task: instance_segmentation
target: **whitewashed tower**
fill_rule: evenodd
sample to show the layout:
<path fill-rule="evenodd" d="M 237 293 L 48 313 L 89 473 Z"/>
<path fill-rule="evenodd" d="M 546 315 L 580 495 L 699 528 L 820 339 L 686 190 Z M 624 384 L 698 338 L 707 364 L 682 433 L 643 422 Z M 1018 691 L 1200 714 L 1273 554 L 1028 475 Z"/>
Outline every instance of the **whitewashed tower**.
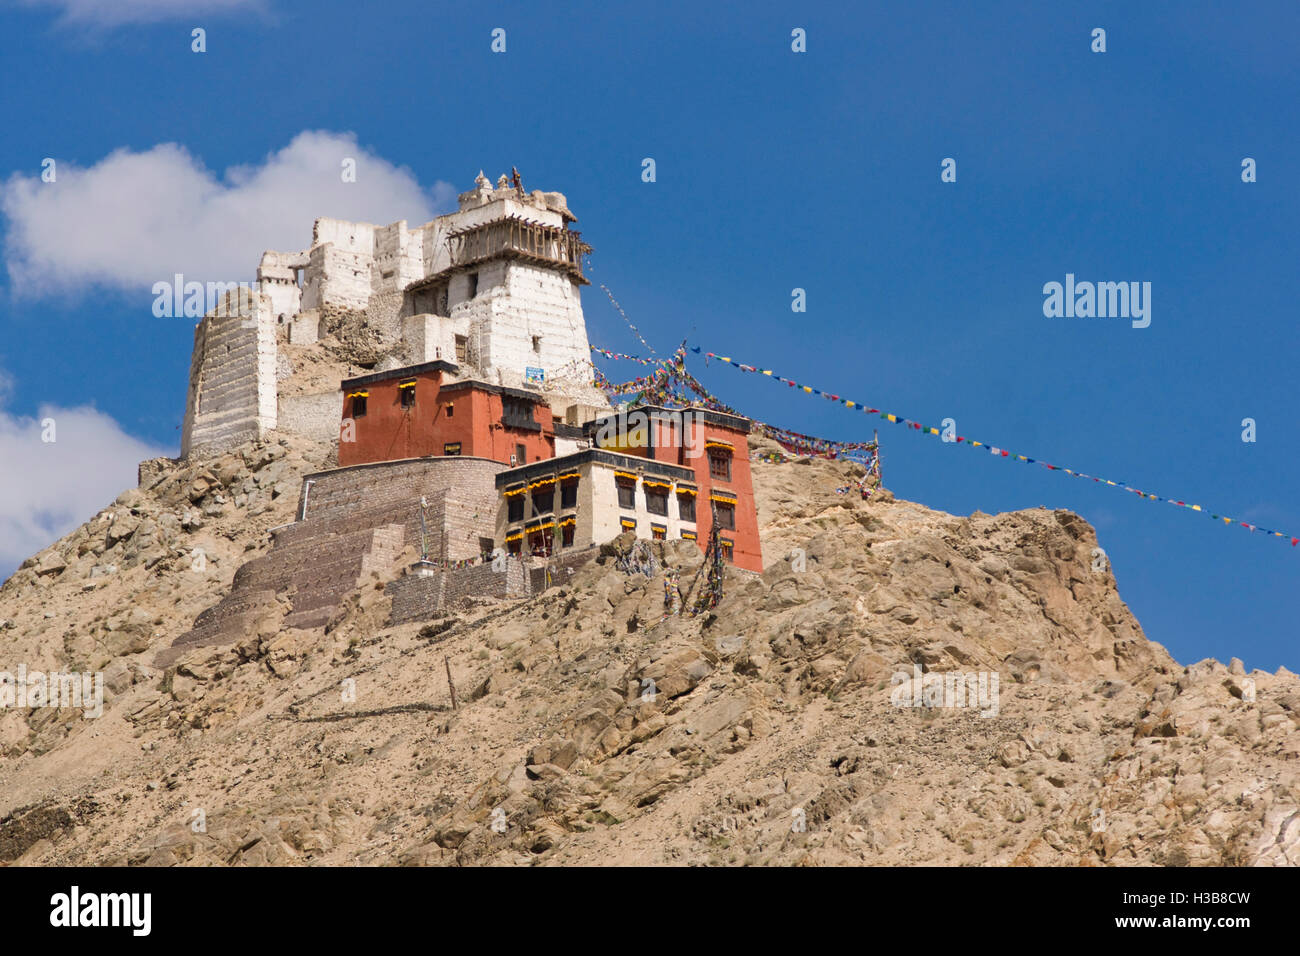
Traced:
<path fill-rule="evenodd" d="M 372 332 L 384 351 L 378 367 L 389 368 L 441 359 L 459 365 L 460 377 L 543 391 L 557 415 L 576 423 L 607 407 L 603 395 L 592 386 L 593 369 L 579 291 L 587 281 L 581 258 L 591 249 L 571 226 L 576 220 L 561 192 L 525 191 L 518 176 L 501 176 L 495 188 L 480 171 L 475 189 L 460 195 L 457 210 L 409 230 L 405 220 L 385 226 L 321 217 L 314 222 L 311 247 L 299 252 L 265 251 L 258 268 L 255 294 L 242 298 L 234 316 L 221 309 L 203 317 L 196 331 L 181 453 L 208 455 L 277 429 L 326 441 L 336 438 L 342 399 L 337 389 L 307 393 L 284 384 L 293 373 L 286 346 L 310 348 L 342 323 L 359 323 Z"/>

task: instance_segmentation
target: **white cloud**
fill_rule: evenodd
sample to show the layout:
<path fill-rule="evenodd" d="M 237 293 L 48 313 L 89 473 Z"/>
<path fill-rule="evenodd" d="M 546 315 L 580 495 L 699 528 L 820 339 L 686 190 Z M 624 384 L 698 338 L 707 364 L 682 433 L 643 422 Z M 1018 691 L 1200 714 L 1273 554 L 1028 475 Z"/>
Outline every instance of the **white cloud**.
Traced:
<path fill-rule="evenodd" d="M 91 407 L 61 408 L 43 404 L 35 418 L 13 416 L 0 409 L 0 502 L 0 580 L 8 576 L 21 562 L 45 548 L 110 504 L 122 491 L 137 484 L 137 463 L 168 452 L 128 435 L 113 418 Z M 53 442 L 44 441 L 47 419 L 54 423 Z"/>
<path fill-rule="evenodd" d="M 14 291 L 22 296 L 83 291 L 92 286 L 140 291 L 179 272 L 196 281 L 237 281 L 252 278 L 262 250 L 298 250 L 309 246 L 314 218 L 326 216 L 385 224 L 403 218 L 416 225 L 449 207 L 456 190 L 442 181 L 425 190 L 408 167 L 396 166 L 359 146 L 354 134 L 305 130 L 259 165 L 232 166 L 219 178 L 179 144 L 165 143 L 143 152 L 118 150 L 87 169 L 57 162 L 55 183 L 43 182 L 40 175 L 13 174 L 0 188 L 0 210 L 7 220 L 3 254 Z M 344 158 L 356 159 L 356 182 L 343 183 L 341 175 Z"/>
<path fill-rule="evenodd" d="M 127 23 L 155 22 L 245 10 L 256 11 L 264 7 L 262 0 L 20 0 L 24 5 L 34 7 L 51 7 L 60 10 L 59 23 L 66 25 L 112 26 Z"/>

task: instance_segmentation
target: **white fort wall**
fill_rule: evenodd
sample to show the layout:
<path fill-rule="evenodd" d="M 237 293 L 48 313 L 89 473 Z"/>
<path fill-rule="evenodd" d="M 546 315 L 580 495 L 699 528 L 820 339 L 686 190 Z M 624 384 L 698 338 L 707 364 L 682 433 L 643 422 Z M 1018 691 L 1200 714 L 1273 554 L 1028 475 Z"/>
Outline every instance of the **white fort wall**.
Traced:
<path fill-rule="evenodd" d="M 301 435 L 324 443 L 339 440 L 344 395 L 340 389 L 332 392 L 281 397 L 278 402 L 277 430 Z"/>
<path fill-rule="evenodd" d="M 276 356 L 276 320 L 269 297 L 254 293 L 241 311 L 237 305 L 228 310 L 222 307 L 205 317 L 196 328 L 182 444 L 182 455 L 218 453 L 243 442 L 262 437 L 277 425 Z"/>
<path fill-rule="evenodd" d="M 407 221 L 403 220 L 375 230 L 371 284 L 373 293 L 401 293 L 407 285 L 425 277 L 423 253 L 425 233 L 421 229 L 407 230 Z"/>
<path fill-rule="evenodd" d="M 548 389 L 563 382 L 589 392 L 592 378 L 590 356 L 578 284 L 565 273 L 517 261 L 487 263 L 477 272 L 478 288 L 475 298 L 467 298 L 469 278 L 467 274 L 454 276 L 450 285 L 451 317 L 469 319 L 470 362 L 480 370 L 495 371 L 499 383 L 518 388 L 525 383 L 526 368 L 542 368 Z"/>
<path fill-rule="evenodd" d="M 278 428 L 322 440 L 336 438 L 342 399 L 337 391 L 279 399 L 276 385 L 277 325 L 292 344 L 313 345 L 318 335 L 329 334 L 348 313 L 359 314 L 366 327 L 377 333 L 381 369 L 440 358 L 463 366 L 461 374 L 515 387 L 539 387 L 525 376 L 530 367 L 544 370 L 541 388 L 561 416 L 574 403 L 606 408 L 604 397 L 591 386 L 592 369 L 578 280 L 568 272 L 573 264 L 534 262 L 504 255 L 452 270 L 452 233 L 511 217 L 560 230 L 572 219 L 562 193 L 521 193 L 499 181 L 495 190 L 481 173 L 475 189 L 460 196 L 460 210 L 411 229 L 404 220 L 384 226 L 322 217 L 315 221 L 311 248 L 299 252 L 265 252 L 259 265 L 255 317 L 205 316 L 196 332 L 182 448 L 184 455 L 212 453 Z M 409 285 L 437 276 L 437 281 L 409 294 Z M 457 356 L 457 336 L 463 337 L 462 356 Z"/>
<path fill-rule="evenodd" d="M 371 293 L 371 274 L 372 253 L 354 251 L 334 243 L 313 246 L 309 253 L 309 261 L 301 298 L 301 309 L 318 309 L 327 304 L 355 309 L 364 309 L 369 304 Z M 364 226 L 369 231 L 374 227 Z"/>
<path fill-rule="evenodd" d="M 402 319 L 402 337 L 405 347 L 405 364 L 421 364 L 429 361 L 442 360 L 459 364 L 456 345 L 457 336 L 466 338 L 466 351 L 469 352 L 470 325 L 468 316 L 446 317 L 429 314 L 419 314 Z M 471 360 L 467 354 L 466 365 Z"/>

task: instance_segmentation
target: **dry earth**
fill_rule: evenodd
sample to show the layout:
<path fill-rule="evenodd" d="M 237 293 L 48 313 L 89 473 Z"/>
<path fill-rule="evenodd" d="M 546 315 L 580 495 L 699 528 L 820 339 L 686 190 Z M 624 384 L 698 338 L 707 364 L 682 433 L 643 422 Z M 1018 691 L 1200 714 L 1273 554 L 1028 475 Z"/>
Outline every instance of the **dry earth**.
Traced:
<path fill-rule="evenodd" d="M 162 672 L 150 662 L 228 589 L 237 566 L 268 549 L 267 528 L 293 520 L 300 475 L 329 464 L 314 445 L 286 440 L 256 444 L 206 464 L 150 462 L 143 489 L 129 491 L 85 525 L 26 563 L 0 590 L 0 669 L 104 671 L 106 704 L 101 718 L 50 708 L 0 710 L 0 861 L 24 864 L 611 864 L 1288 865 L 1300 863 L 1300 679 L 1205 661 L 1184 668 L 1142 633 L 1107 571 L 1092 571 L 1093 528 L 1073 513 L 1036 510 L 959 518 L 891 498 L 838 494 L 857 466 L 829 461 L 754 465 L 768 571 L 759 577 L 728 570 L 723 601 L 713 614 L 663 619 L 663 576 L 628 576 L 605 554 L 566 583 L 525 601 L 484 601 L 428 624 L 387 627 L 386 578 L 377 574 L 326 629 L 250 633 L 234 648 L 200 648 Z M 998 674 L 997 715 L 971 708 L 894 707 L 892 674 L 934 671 Z M 670 543 L 657 556 L 689 581 L 701 559 L 693 545 Z M 452 710 L 446 668 L 461 698 Z"/>

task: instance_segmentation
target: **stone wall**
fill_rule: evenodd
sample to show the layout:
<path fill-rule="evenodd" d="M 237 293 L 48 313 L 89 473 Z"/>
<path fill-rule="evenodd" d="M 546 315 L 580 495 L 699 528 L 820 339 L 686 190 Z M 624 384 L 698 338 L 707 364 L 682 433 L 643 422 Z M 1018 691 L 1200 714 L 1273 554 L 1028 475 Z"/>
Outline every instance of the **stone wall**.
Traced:
<path fill-rule="evenodd" d="M 277 429 L 305 436 L 320 442 L 327 442 L 339 438 L 343 398 L 341 390 L 329 392 L 286 397 L 279 397 L 278 404 Z"/>
<path fill-rule="evenodd" d="M 528 573 L 529 593 L 540 593 L 549 587 L 563 585 L 570 579 L 577 570 L 595 558 L 599 551 L 598 546 L 589 546 L 583 548 L 564 551 L 547 559 L 532 559 L 528 564 Z"/>
<path fill-rule="evenodd" d="M 463 487 L 481 483 L 486 491 L 495 495 L 493 478 L 508 466 L 486 459 L 467 457 L 437 457 L 358 465 L 304 476 L 304 494 L 308 495 L 306 516 L 330 515 L 343 512 L 363 501 L 368 505 L 376 505 L 390 499 L 418 499 L 421 495 L 459 485 Z M 299 513 L 303 514 L 303 495 L 299 494 Z M 312 485 L 309 495 L 305 489 L 308 481 Z"/>
<path fill-rule="evenodd" d="M 468 318 L 456 319 L 429 314 L 419 314 L 402 318 L 402 336 L 405 347 L 404 358 L 406 364 L 414 365 L 439 360 L 461 365 L 457 355 L 456 344 L 457 335 L 465 336 L 467 340 L 470 332 Z M 468 357 L 462 370 L 462 375 L 469 371 Z"/>
<path fill-rule="evenodd" d="M 192 628 L 159 658 L 163 667 L 190 647 L 233 642 L 287 601 L 282 628 L 310 628 L 326 625 L 371 570 L 392 575 L 396 563 L 407 548 L 419 549 L 421 540 L 420 497 L 426 497 L 425 522 L 431 558 L 459 561 L 481 557 L 480 537 L 492 539 L 497 498 L 492 479 L 502 464 L 475 458 L 438 458 L 358 466 L 305 477 L 306 516 L 273 532 L 273 547 L 264 555 L 247 562 L 236 571 L 229 596 L 199 615 Z M 478 593 L 500 596 L 528 589 L 528 581 L 522 568 L 515 579 L 497 582 L 476 565 L 477 574 L 450 577 L 441 587 L 439 601 L 456 600 Z M 300 495 L 299 514 L 303 515 L 303 499 Z"/>
<path fill-rule="evenodd" d="M 498 497 L 494 485 L 494 476 L 507 466 L 485 459 L 466 457 L 440 457 L 361 465 L 305 476 L 298 512 L 307 518 L 342 518 L 359 508 L 372 509 L 392 508 L 389 519 L 402 522 L 407 530 L 407 542 L 419 544 L 419 500 L 423 495 L 430 504 L 426 520 L 431 558 L 457 561 L 481 556 L 479 538 L 494 538 Z"/>
<path fill-rule="evenodd" d="M 518 560 L 506 561 L 502 570 L 494 570 L 492 563 L 423 574 L 409 574 L 389 584 L 385 592 L 392 597 L 391 624 L 398 624 L 431 618 L 446 608 L 454 608 L 470 597 L 489 597 L 501 599 L 525 596 L 528 588 L 528 573 Z"/>
<path fill-rule="evenodd" d="M 367 323 L 385 346 L 391 349 L 400 347 L 402 343 L 402 310 L 405 299 L 404 293 L 400 291 L 385 291 L 373 294 L 366 312 Z"/>
<path fill-rule="evenodd" d="M 498 383 L 514 387 L 526 387 L 525 370 L 530 367 L 542 368 L 546 375 L 545 391 L 555 390 L 557 386 L 573 399 L 603 404 L 601 397 L 593 394 L 590 353 L 577 283 L 563 273 L 516 261 L 488 263 L 479 273 L 478 295 L 451 307 L 452 317 L 467 316 L 470 324 L 471 362 Z M 454 277 L 449 298 L 456 303 L 459 282 L 464 276 Z"/>
<path fill-rule="evenodd" d="M 371 284 L 373 293 L 401 293 L 407 285 L 424 277 L 423 264 L 423 252 L 424 232 L 420 230 L 408 230 L 406 220 L 402 220 L 383 227 L 376 227 L 374 234 L 373 260 Z"/>
<path fill-rule="evenodd" d="M 336 241 L 329 241 L 311 248 L 301 298 L 301 309 L 318 308 L 326 304 L 361 310 L 368 305 L 372 289 L 373 227 L 363 223 L 340 223 L 330 220 L 317 220 L 318 233 L 322 223 L 333 223 L 339 227 L 350 226 L 370 240 L 370 244 L 359 243 L 355 234 Z M 333 228 L 326 230 L 328 234 L 343 234 L 345 230 Z"/>
<path fill-rule="evenodd" d="M 196 328 L 182 440 L 182 455 L 219 453 L 244 442 L 260 438 L 277 425 L 276 376 L 276 346 L 277 324 L 269 296 L 254 294 L 231 309 L 226 303 L 204 317 Z"/>
<path fill-rule="evenodd" d="M 548 587 L 562 584 L 569 580 L 578 568 L 592 560 L 599 551 L 595 547 L 566 553 L 549 560 L 506 558 L 497 570 L 492 562 L 468 567 L 421 573 L 410 573 L 388 585 L 385 592 L 392 597 L 391 624 L 398 624 L 427 619 L 459 606 L 472 597 L 488 597 L 500 599 L 525 597 L 542 592 Z"/>
<path fill-rule="evenodd" d="M 275 530 L 272 549 L 241 566 L 235 573 L 230 593 L 217 604 L 198 615 L 192 628 L 155 659 L 158 667 L 168 666 L 193 647 L 233 643 L 283 613 L 280 628 L 309 628 L 325 626 L 372 571 L 392 575 L 399 559 L 420 541 L 418 497 L 343 506 L 343 501 L 355 492 L 378 488 L 383 481 L 382 469 L 370 469 L 364 478 L 352 473 L 326 490 L 332 503 L 321 512 Z M 407 574 L 386 586 L 393 599 L 392 623 L 424 619 L 476 597 L 523 597 L 567 581 L 576 569 L 596 556 L 596 547 L 562 553 L 551 560 L 508 558 L 500 571 L 490 562 L 425 574 Z M 461 528 L 474 543 L 472 553 L 455 549 L 441 557 L 431 545 L 431 558 L 457 560 L 478 557 L 474 502 L 477 492 L 455 484 L 427 494 L 427 521 L 432 541 L 455 538 L 454 529 Z M 468 470 L 454 468 L 440 478 L 466 477 Z"/>

